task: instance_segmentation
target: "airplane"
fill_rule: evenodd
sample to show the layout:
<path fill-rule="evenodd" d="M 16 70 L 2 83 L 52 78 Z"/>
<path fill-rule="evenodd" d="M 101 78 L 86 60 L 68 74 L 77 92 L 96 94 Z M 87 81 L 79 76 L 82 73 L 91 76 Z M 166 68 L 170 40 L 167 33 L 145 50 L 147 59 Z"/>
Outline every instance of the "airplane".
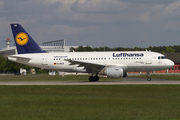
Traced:
<path fill-rule="evenodd" d="M 51 70 L 53 70 L 65 72 L 74 72 L 87 73 L 91 73 L 91 77 L 90 75 L 89 80 L 91 82 L 95 81 L 99 81 L 99 79 L 98 75 L 104 75 L 111 78 L 118 78 L 127 77 L 127 72 L 132 72 L 147 71 L 147 80 L 150 81 L 151 77 L 149 76 L 149 72 L 152 71 L 156 71 L 168 69 L 173 67 L 174 66 L 174 62 L 166 58 L 163 54 L 155 52 L 147 51 L 122 51 L 100 52 L 65 52 L 53 53 L 49 53 L 41 49 L 37 43 L 34 40 L 25 30 L 20 24 L 11 24 L 11 27 L 18 54 L 8 56 L 8 59 L 15 62 L 35 67 Z"/>

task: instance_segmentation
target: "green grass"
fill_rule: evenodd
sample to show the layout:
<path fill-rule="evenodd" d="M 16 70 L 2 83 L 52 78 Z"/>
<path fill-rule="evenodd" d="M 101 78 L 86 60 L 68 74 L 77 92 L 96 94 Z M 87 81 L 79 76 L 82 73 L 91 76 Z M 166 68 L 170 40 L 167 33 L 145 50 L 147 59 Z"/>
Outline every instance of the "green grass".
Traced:
<path fill-rule="evenodd" d="M 117 85 L 108 86 L 0 86 L 0 120 L 64 120 L 153 120 L 180 120 L 180 85 Z"/>
<path fill-rule="evenodd" d="M 153 74 L 149 76 L 153 79 L 160 79 L 173 80 L 180 80 L 180 74 L 158 74 L 160 75 L 156 74 Z M 134 78 L 147 78 L 147 75 L 139 75 L 135 76 L 129 76 L 127 77 Z"/>
<path fill-rule="evenodd" d="M 90 75 L 65 75 L 65 77 L 63 77 L 59 75 L 51 76 L 47 74 L 39 74 L 35 75 L 27 75 L 23 76 L 19 75 L 10 76 L 6 75 L 1 75 L 0 77 L 0 81 L 89 81 L 88 79 Z M 100 80 L 115 80 L 112 78 L 108 78 L 100 77 Z M 117 80 L 119 79 L 114 79 Z"/>

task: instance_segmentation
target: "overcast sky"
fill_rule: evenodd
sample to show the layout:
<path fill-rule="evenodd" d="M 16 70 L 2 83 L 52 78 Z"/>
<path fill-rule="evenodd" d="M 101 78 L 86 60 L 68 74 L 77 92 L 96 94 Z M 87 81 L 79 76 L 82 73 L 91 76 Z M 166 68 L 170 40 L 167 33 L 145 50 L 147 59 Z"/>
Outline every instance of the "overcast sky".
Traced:
<path fill-rule="evenodd" d="M 155 46 L 159 46 L 180 45 L 180 0 L 0 0 L 0 49 L 6 47 L 5 41 L 8 36 L 12 40 L 14 40 L 10 27 L 10 23 L 18 23 L 22 25 L 26 30 L 35 40 L 40 46 L 44 42 L 53 40 L 66 39 L 66 46 L 72 46 L 76 45 L 76 37 L 77 39 L 77 45 L 88 45 L 94 47 L 102 47 L 104 42 L 109 47 L 142 47 L 142 41 L 146 41 L 143 44 L 144 47 Z"/>

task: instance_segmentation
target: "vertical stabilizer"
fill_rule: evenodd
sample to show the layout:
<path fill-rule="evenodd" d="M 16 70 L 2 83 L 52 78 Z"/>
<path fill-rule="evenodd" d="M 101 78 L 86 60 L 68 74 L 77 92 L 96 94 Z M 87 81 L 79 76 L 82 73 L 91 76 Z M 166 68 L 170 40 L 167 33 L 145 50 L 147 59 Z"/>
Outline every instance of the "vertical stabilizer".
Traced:
<path fill-rule="evenodd" d="M 43 53 L 46 52 L 42 50 L 39 46 L 33 39 L 25 30 L 20 24 L 11 24 L 12 34 L 13 32 L 14 39 L 18 53 L 19 54 L 35 53 Z"/>

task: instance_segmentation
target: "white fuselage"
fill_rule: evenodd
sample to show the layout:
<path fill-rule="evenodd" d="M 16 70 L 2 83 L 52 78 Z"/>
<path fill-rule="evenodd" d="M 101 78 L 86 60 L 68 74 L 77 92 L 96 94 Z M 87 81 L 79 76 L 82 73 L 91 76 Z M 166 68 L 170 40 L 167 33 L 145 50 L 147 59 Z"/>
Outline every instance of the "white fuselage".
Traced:
<path fill-rule="evenodd" d="M 57 70 L 67 72 L 90 72 L 88 71 L 84 71 L 84 66 L 78 67 L 80 65 L 76 64 L 72 64 L 68 61 L 65 60 L 81 61 L 80 62 L 96 64 L 107 66 L 119 66 L 123 68 L 125 72 L 146 71 L 156 71 L 161 70 L 168 69 L 174 66 L 174 63 L 170 60 L 166 58 L 162 54 L 154 52 L 142 51 L 116 51 L 112 52 L 70 52 L 64 53 L 66 52 L 56 53 L 41 53 L 27 54 L 23 54 L 13 55 L 8 57 L 9 60 L 13 61 L 27 65 L 51 70 Z M 27 58 L 22 58 L 25 57 Z M 28 58 L 30 59 L 25 59 Z"/>

